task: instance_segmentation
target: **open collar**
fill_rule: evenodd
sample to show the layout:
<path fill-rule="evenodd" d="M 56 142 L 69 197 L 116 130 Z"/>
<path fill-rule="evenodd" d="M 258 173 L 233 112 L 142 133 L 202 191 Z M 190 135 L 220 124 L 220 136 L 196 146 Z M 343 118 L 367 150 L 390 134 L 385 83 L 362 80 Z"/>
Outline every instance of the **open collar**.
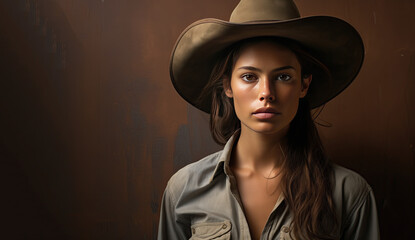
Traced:
<path fill-rule="evenodd" d="M 239 138 L 240 132 L 240 130 L 237 130 L 230 138 L 225 145 L 218 159 L 217 164 L 209 182 L 210 183 L 219 175 L 223 173 L 227 174 L 227 175 L 231 174 L 230 169 L 230 161 L 233 148 Z"/>

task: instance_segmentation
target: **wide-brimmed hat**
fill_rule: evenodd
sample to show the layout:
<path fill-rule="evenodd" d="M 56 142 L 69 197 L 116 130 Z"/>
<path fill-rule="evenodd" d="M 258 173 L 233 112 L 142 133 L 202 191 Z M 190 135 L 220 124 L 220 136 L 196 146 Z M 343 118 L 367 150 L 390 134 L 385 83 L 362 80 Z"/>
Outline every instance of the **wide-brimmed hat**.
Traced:
<path fill-rule="evenodd" d="M 314 76 L 306 97 L 312 108 L 318 107 L 333 98 L 341 92 L 354 80 L 362 65 L 364 56 L 364 46 L 360 36 L 353 26 L 338 18 L 327 16 L 313 16 L 301 18 L 298 9 L 292 0 L 241 0 L 231 15 L 229 22 L 212 18 L 199 20 L 188 26 L 179 37 L 173 49 L 170 64 L 170 74 L 172 82 L 176 90 L 184 99 L 197 108 L 205 112 L 210 113 L 212 99 L 208 97 L 200 102 L 199 97 L 208 81 L 215 63 L 227 48 L 237 42 L 249 38 L 270 36 L 291 39 L 300 44 L 328 68 L 332 79 Z"/>

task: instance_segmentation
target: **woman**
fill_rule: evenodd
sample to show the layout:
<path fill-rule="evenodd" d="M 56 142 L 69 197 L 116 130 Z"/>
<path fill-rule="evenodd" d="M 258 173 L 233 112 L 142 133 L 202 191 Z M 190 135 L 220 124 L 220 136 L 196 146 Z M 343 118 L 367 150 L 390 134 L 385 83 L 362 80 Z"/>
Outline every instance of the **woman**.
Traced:
<path fill-rule="evenodd" d="M 328 162 L 309 109 L 320 106 L 337 95 L 350 84 L 360 69 L 363 58 L 363 45 L 359 35 L 352 26 L 337 18 L 327 17 L 299 18 L 299 13 L 293 2 L 286 0 L 242 0 L 233 12 L 229 22 L 212 19 L 201 20 L 190 25 L 179 38 L 173 51 L 171 63 L 171 78 L 176 89 L 183 98 L 198 108 L 211 114 L 211 132 L 217 142 L 225 145 L 224 149 L 178 171 L 169 181 L 162 202 L 158 239 L 379 239 L 376 208 L 372 190 L 363 178 L 351 171 Z"/>

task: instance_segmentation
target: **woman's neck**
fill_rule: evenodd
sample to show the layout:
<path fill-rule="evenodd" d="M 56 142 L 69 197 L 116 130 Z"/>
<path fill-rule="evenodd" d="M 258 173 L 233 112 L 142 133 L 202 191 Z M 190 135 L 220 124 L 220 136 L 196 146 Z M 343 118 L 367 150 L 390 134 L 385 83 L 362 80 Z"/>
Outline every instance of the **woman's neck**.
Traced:
<path fill-rule="evenodd" d="M 247 168 L 253 171 L 258 171 L 262 172 L 265 170 L 279 168 L 282 163 L 284 154 L 282 151 L 283 140 L 287 132 L 288 128 L 274 134 L 269 134 L 259 133 L 242 126 L 240 136 L 237 143 L 234 148 L 233 153 L 234 166 L 238 168 Z"/>

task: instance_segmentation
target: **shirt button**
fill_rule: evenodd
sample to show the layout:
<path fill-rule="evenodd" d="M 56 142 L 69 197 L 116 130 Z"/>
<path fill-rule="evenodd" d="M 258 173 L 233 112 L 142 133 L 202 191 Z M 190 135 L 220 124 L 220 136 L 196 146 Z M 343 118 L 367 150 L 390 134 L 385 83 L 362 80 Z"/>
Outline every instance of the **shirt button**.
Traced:
<path fill-rule="evenodd" d="M 284 227 L 283 225 L 282 230 L 284 233 L 288 233 L 289 232 L 289 228 L 285 226 Z"/>
<path fill-rule="evenodd" d="M 225 225 L 224 223 L 222 226 L 222 229 L 226 229 L 227 227 L 226 223 Z"/>

